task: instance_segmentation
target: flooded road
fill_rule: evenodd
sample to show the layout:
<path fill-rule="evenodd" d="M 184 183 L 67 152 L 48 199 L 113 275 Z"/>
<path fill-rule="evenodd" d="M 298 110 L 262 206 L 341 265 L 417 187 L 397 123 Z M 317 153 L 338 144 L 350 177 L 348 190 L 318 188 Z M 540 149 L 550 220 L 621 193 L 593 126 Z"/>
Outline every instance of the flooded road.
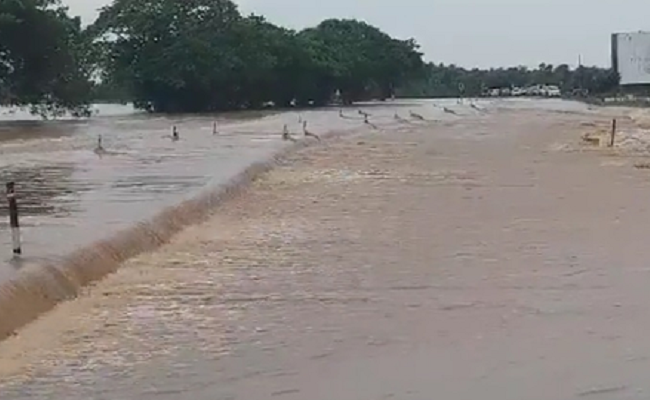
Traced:
<path fill-rule="evenodd" d="M 154 215 L 164 208 L 196 195 L 201 189 L 222 184 L 255 161 L 266 158 L 284 145 L 281 136 L 284 123 L 296 137 L 303 137 L 301 120 L 308 120 L 308 129 L 316 133 L 361 129 L 365 126 L 357 108 L 345 110 L 344 118 L 340 118 L 338 108 L 289 112 L 251 112 L 198 116 L 161 117 L 138 113 L 128 106 L 101 105 L 95 107 L 96 114 L 92 119 L 42 122 L 24 113 L 0 110 L 0 183 L 16 181 L 21 218 L 24 260 L 41 262 L 59 257 Z M 373 123 L 384 124 L 394 122 L 394 112 L 402 110 L 403 117 L 408 117 L 408 109 L 419 109 L 432 118 L 452 118 L 436 107 L 420 102 L 365 105 Z M 5 201 L 0 208 L 0 261 L 0 280 L 10 278 L 18 266 L 11 262 L 11 239 Z M 99 135 L 107 152 L 100 157 L 94 151 Z M 177 126 L 181 140 L 174 142 L 170 140 L 171 126 Z M 217 133 L 212 134 L 216 122 Z"/>
<path fill-rule="evenodd" d="M 627 154 L 629 133 L 634 131 L 635 143 L 648 139 L 629 119 L 620 118 L 620 147 L 604 150 L 580 141 L 583 133 L 607 128 L 612 116 L 626 113 L 616 109 L 590 109 L 574 102 L 498 101 L 480 102 L 480 109 L 449 103 L 452 114 L 428 103 L 377 107 L 379 130 L 360 126 L 360 121 L 340 121 L 336 111 L 314 111 L 325 128 L 340 126 L 356 133 L 302 150 L 255 183 L 243 195 L 223 204 L 206 223 L 188 229 L 157 251 L 137 257 L 76 300 L 65 303 L 0 345 L 0 392 L 3 400 L 70 399 L 178 400 L 255 399 L 449 399 L 453 400 L 646 399 L 650 389 L 645 372 L 650 353 L 645 327 L 650 326 L 648 252 L 650 175 L 635 163 L 650 160 L 650 148 L 641 146 L 634 155 Z M 405 117 L 409 108 L 433 120 L 395 123 L 394 111 Z M 270 118 L 295 118 L 288 114 Z"/>

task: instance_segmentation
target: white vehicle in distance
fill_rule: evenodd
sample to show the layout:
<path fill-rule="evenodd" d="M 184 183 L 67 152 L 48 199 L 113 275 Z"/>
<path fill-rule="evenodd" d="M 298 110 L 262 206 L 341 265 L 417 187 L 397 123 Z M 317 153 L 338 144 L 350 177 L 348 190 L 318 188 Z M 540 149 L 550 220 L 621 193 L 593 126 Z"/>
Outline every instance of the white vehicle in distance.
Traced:
<path fill-rule="evenodd" d="M 552 86 L 547 86 L 545 89 L 545 95 L 548 97 L 561 97 L 561 91 L 558 86 L 550 85 Z"/>
<path fill-rule="evenodd" d="M 512 90 L 512 96 L 522 96 L 526 95 L 526 91 L 523 89 L 519 87 L 514 87 Z"/>

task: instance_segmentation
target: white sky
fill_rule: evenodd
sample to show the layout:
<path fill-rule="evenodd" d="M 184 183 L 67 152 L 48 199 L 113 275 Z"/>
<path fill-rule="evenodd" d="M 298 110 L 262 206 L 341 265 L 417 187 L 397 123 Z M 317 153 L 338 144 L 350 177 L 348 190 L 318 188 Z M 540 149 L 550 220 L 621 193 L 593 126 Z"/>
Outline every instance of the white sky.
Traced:
<path fill-rule="evenodd" d="M 626 31 L 650 30 L 650 1 L 646 0 L 401 0 L 397 1 L 379 0 L 238 0 L 241 10 L 245 14 L 252 12 L 264 15 L 272 22 L 297 29 L 316 24 L 322 19 L 334 17 L 358 18 L 379 27 L 391 35 L 403 38 L 414 37 L 421 45 L 427 60 L 461 65 L 467 67 L 482 67 L 520 65 L 535 66 L 542 62 L 555 64 L 564 63 L 575 65 L 580 54 L 584 64 L 610 66 L 610 33 Z M 74 15 L 81 15 L 85 22 L 92 22 L 99 7 L 109 4 L 110 0 L 62 0 Z"/>

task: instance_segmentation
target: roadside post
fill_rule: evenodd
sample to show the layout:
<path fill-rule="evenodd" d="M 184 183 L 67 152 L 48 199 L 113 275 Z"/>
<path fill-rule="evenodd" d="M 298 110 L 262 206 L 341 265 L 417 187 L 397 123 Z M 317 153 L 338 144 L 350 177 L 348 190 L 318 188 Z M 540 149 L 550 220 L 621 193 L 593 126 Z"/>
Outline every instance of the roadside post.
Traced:
<path fill-rule="evenodd" d="M 6 182 L 6 193 L 8 204 L 9 213 L 10 225 L 12 236 L 12 248 L 14 257 L 19 257 L 22 253 L 19 220 L 18 208 L 15 190 L 15 182 Z"/>

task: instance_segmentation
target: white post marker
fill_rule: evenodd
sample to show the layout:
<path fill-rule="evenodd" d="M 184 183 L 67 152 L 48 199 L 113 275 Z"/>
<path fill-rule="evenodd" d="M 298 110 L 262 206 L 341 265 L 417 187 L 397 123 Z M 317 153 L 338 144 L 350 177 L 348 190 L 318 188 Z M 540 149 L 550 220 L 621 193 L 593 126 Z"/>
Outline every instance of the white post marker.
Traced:
<path fill-rule="evenodd" d="M 13 253 L 14 257 L 20 256 L 22 254 L 21 241 L 18 213 L 18 209 L 15 191 L 15 182 L 7 182 L 6 185 L 6 193 L 8 202 L 9 210 L 10 225 L 12 233 L 12 241 Z"/>

